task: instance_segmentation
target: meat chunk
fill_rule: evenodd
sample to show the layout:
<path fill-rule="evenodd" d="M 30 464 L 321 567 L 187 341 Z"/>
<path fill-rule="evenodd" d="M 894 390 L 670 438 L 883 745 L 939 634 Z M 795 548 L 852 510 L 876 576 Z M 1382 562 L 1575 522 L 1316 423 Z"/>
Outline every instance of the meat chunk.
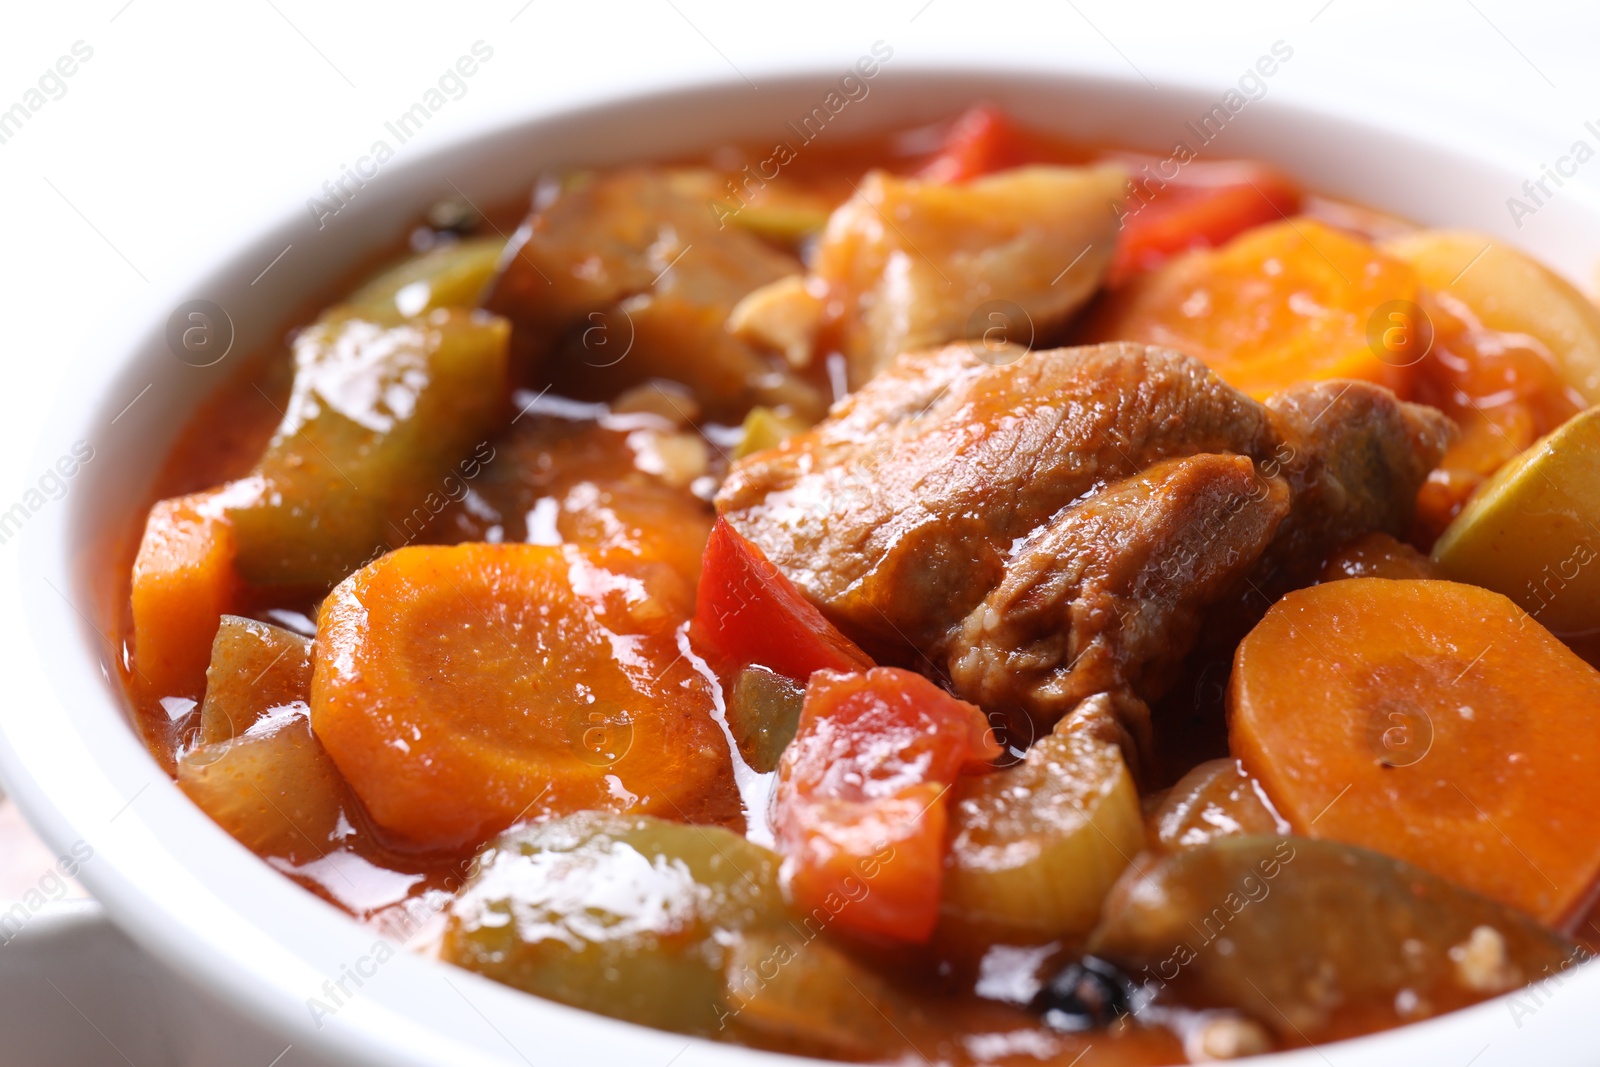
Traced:
<path fill-rule="evenodd" d="M 1327 552 L 1369 529 L 1404 534 L 1418 487 L 1447 444 L 1451 423 L 1435 410 L 1403 403 L 1368 383 L 1318 383 L 1258 403 L 1222 382 L 1201 363 L 1168 349 L 1120 343 L 1049 351 L 1007 350 L 1004 360 L 965 344 L 904 355 L 812 430 L 736 463 L 717 500 L 721 511 L 846 632 L 885 658 L 925 656 L 969 699 L 1053 722 L 1090 694 L 1116 691 L 1147 702 L 1160 696 L 1212 606 L 1311 580 Z"/>
<path fill-rule="evenodd" d="M 958 183 L 899 178 L 876 170 L 865 176 L 853 196 L 833 212 L 817 245 L 813 271 L 804 287 L 786 282 L 741 310 L 737 325 L 743 335 L 781 345 L 795 363 L 806 363 L 808 342 L 820 334 L 836 340 L 847 359 L 851 387 L 858 387 L 885 369 L 899 352 L 967 338 L 1031 344 L 1060 325 L 1095 293 L 1113 256 L 1126 173 L 1119 164 L 1088 167 L 1026 166 Z M 810 315 L 809 331 L 800 327 Z"/>
<path fill-rule="evenodd" d="M 829 418 L 812 430 L 735 465 L 718 498 L 718 507 L 844 629 L 878 647 L 900 643 L 923 647 L 940 640 L 1000 582 L 1014 543 L 1049 522 L 1064 506 L 1093 491 L 1139 473 L 1159 459 L 1207 452 L 1270 456 L 1278 439 L 1265 408 L 1222 383 L 1203 364 L 1169 351 L 1119 344 L 1044 352 L 1014 351 L 1008 364 L 991 365 L 984 350 L 958 344 L 901 357 L 872 383 L 835 406 Z"/>
<path fill-rule="evenodd" d="M 1012 553 L 1002 580 L 938 647 L 946 653 L 951 681 L 967 698 L 991 707 L 1021 707 L 1057 719 L 1090 695 L 1127 688 L 1144 693 L 1163 690 L 1166 677 L 1177 669 L 1202 621 L 1204 608 L 1232 589 L 1252 569 L 1290 511 L 1290 488 L 1281 478 L 1262 479 L 1248 456 L 1205 453 L 1164 461 L 1064 509 L 1058 517 L 1023 540 Z"/>
<path fill-rule="evenodd" d="M 1283 437 L 1276 464 L 1294 488 L 1294 511 L 1265 560 L 1258 585 L 1275 595 L 1311 581 L 1320 564 L 1333 550 L 1369 532 L 1382 532 L 1401 539 L 1410 532 L 1416 494 L 1454 436 L 1454 424 L 1436 409 L 1397 402 L 1388 390 L 1364 382 L 1326 381 L 1303 385 L 1268 398 L 1265 403 Z"/>

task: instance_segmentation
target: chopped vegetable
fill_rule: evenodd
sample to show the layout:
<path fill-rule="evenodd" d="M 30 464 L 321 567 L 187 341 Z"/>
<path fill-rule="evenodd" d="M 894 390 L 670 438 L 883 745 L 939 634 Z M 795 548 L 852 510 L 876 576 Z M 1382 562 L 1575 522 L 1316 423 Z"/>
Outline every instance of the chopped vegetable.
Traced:
<path fill-rule="evenodd" d="M 1581 396 L 1562 382 L 1554 357 L 1539 340 L 1527 334 L 1510 334 L 1485 327 L 1464 303 L 1448 295 L 1422 292 L 1414 314 L 1423 316 L 1432 342 L 1426 356 L 1415 366 L 1414 399 L 1441 409 L 1457 424 L 1460 432 L 1419 494 L 1417 526 L 1411 537 L 1423 547 L 1432 543 L 1485 480 L 1580 410 Z"/>
<path fill-rule="evenodd" d="M 200 719 L 200 742 L 210 744 L 234 738 L 277 709 L 299 702 L 303 706 L 309 701 L 311 677 L 311 640 L 291 631 L 262 622 L 231 615 L 224 615 L 213 643 Z"/>
<path fill-rule="evenodd" d="M 1600 554 L 1600 407 L 1580 414 L 1506 466 L 1480 490 L 1434 545 L 1434 556 L 1447 577 L 1490 588 L 1509 596 L 1545 627 L 1559 635 L 1578 635 L 1600 629 L 1600 568 L 1590 566 Z"/>
<path fill-rule="evenodd" d="M 792 367 L 802 368 L 811 364 L 818 330 L 822 327 L 827 304 L 821 295 L 813 293 L 804 276 L 796 274 L 780 279 L 752 291 L 739 301 L 728 315 L 727 328 L 736 335 L 750 343 L 781 352 Z"/>
<path fill-rule="evenodd" d="M 724 178 L 721 185 L 708 193 L 711 210 L 721 226 L 733 225 L 795 252 L 800 251 L 804 242 L 821 232 L 831 212 L 837 205 L 838 197 L 798 182 L 776 181 L 755 189 L 743 183 L 730 190 L 728 179 Z"/>
<path fill-rule="evenodd" d="M 1001 751 L 981 710 L 951 696 L 920 675 L 894 668 L 875 668 L 861 674 L 821 671 L 811 677 L 797 733 L 781 759 L 774 815 L 786 886 L 800 908 L 830 915 L 841 930 L 868 937 L 913 942 L 927 941 L 937 921 L 946 848 L 947 794 L 961 771 L 980 768 Z"/>
<path fill-rule="evenodd" d="M 809 181 L 784 175 L 775 180 L 764 180 L 755 171 L 778 161 L 775 157 L 735 170 L 721 169 L 675 168 L 669 172 L 672 190 L 705 206 L 718 229 L 735 227 L 797 253 L 805 240 L 820 232 L 840 197 Z"/>
<path fill-rule="evenodd" d="M 816 670 L 857 671 L 872 667 L 872 661 L 809 603 L 791 581 L 765 558 L 760 550 L 719 517 L 707 541 L 695 617 L 695 636 L 722 661 L 735 667 L 758 663 L 803 685 Z"/>
<path fill-rule="evenodd" d="M 938 153 L 919 173 L 919 177 L 936 182 L 959 182 L 1030 162 L 1027 138 L 1002 110 L 991 104 L 979 104 L 968 109 L 952 124 Z"/>
<path fill-rule="evenodd" d="M 1149 816 L 1150 838 L 1163 849 L 1191 848 L 1206 844 L 1220 837 L 1247 834 L 1268 834 L 1288 832 L 1288 824 L 1270 807 L 1260 786 L 1235 759 L 1216 759 L 1199 764 L 1172 786 Z"/>
<path fill-rule="evenodd" d="M 378 553 L 417 537 L 433 514 L 429 500 L 445 497 L 444 478 L 487 436 L 505 404 L 507 322 L 481 313 L 444 310 L 388 328 L 364 319 L 330 315 L 302 332 L 295 342 L 295 384 L 287 412 L 256 470 L 266 488 L 260 499 L 228 510 L 238 544 L 238 569 L 251 583 L 329 587 Z"/>
<path fill-rule="evenodd" d="M 380 826 L 413 842 L 444 849 L 474 844 L 521 819 L 588 809 L 635 811 L 711 821 L 736 819 L 729 753 L 703 682 L 679 650 L 675 615 L 626 574 L 599 569 L 574 548 L 504 544 L 403 547 L 361 570 L 333 591 L 321 607 L 314 661 L 312 720 L 317 734 Z"/>
<path fill-rule="evenodd" d="M 950 846 L 946 863 L 942 911 L 996 939 L 1045 940 L 1088 932 L 1098 917 L 1103 897 L 1122 870 L 1146 843 L 1137 790 L 1117 746 L 1078 728 L 1070 717 L 1029 749 L 1020 765 L 991 774 L 960 778 L 950 797 Z"/>
<path fill-rule="evenodd" d="M 380 273 L 349 296 L 345 302 L 356 315 L 388 325 L 421 316 L 440 308 L 472 308 L 477 306 L 496 270 L 505 246 L 503 238 L 493 237 L 455 241 L 419 254 Z"/>
<path fill-rule="evenodd" d="M 1101 281 L 1116 245 L 1112 205 L 1121 201 L 1124 173 L 1119 165 L 1080 168 L 1029 166 L 958 184 L 897 178 L 876 170 L 866 175 L 854 196 L 834 212 L 816 249 L 814 275 L 839 307 L 838 342 L 847 359 L 851 387 L 860 387 L 903 351 L 971 338 L 1002 359 L 1006 343 L 1027 345 L 1058 328 L 1087 301 Z"/>
<path fill-rule="evenodd" d="M 620 392 L 609 404 L 610 412 L 616 414 L 646 414 L 654 416 L 679 429 L 690 429 L 696 425 L 702 414 L 700 407 L 691 390 L 680 383 L 665 379 L 651 379 Z"/>
<path fill-rule="evenodd" d="M 698 242 L 749 289 L 794 272 L 794 261 L 738 229 L 719 229 L 705 199 L 709 175 L 705 172 L 676 173 L 649 168 L 628 168 L 603 176 L 590 175 L 542 193 L 537 206 L 510 243 L 504 265 L 485 306 L 544 334 L 556 331 L 649 288 L 688 246 Z M 711 286 L 723 277 L 720 271 L 704 278 Z"/>
<path fill-rule="evenodd" d="M 1582 952 L 1560 935 L 1600 926 L 1600 666 L 1600 577 L 1600 312 L 1557 276 L 1487 237 L 1439 231 L 1303 190 L 1269 163 L 1142 155 L 1028 129 L 987 103 L 947 122 L 857 139 L 872 78 L 894 50 L 880 41 L 768 142 L 720 146 L 700 159 L 544 174 L 512 239 L 463 197 L 435 202 L 401 254 L 244 364 L 178 431 L 150 490 L 117 664 L 143 742 L 196 806 L 273 868 L 400 943 L 577 1009 L 777 1053 L 883 1063 L 1137 1065 L 1238 1059 L 1433 1017 L 1525 985 L 1529 1001 Z M 0 538 L 73 478 L 69 455 L 0 520 Z M 1220 105 L 1185 134 L 1208 142 L 1228 117 Z M 1291 50 L 1278 45 L 1251 68 L 1257 89 Z"/>
<path fill-rule="evenodd" d="M 654 818 L 589 812 L 505 833 L 478 857 L 473 877 L 451 904 L 441 952 L 444 959 L 525 991 L 641 1024 L 710 1037 L 739 1020 L 738 1004 L 726 997 L 725 969 L 734 961 L 734 946 L 746 931 L 769 930 L 792 934 L 792 916 L 778 887 L 778 858 L 771 852 L 721 827 L 686 826 Z"/>
<path fill-rule="evenodd" d="M 802 917 L 786 904 L 778 884 L 778 857 L 722 827 L 687 826 L 645 816 L 620 816 L 591 812 L 505 833 L 480 854 L 470 881 L 450 906 L 441 957 L 520 989 L 622 1019 L 701 1036 L 731 1036 L 751 1045 L 803 1049 L 823 1055 L 881 1058 L 905 1046 L 893 1020 L 903 1023 L 915 1013 L 887 982 L 828 943 L 813 917 Z"/>
<path fill-rule="evenodd" d="M 923 1016 L 886 980 L 816 935 L 814 928 L 802 927 L 813 940 L 790 929 L 783 931 L 757 930 L 734 941 L 726 966 L 727 1002 L 734 1011 L 739 1030 L 750 1035 L 751 1043 L 785 1050 L 856 1059 L 889 1060 L 893 1054 L 907 1052 L 906 1030 Z"/>
<path fill-rule="evenodd" d="M 135 676 L 140 690 L 150 698 L 175 697 L 198 700 L 204 693 L 212 643 L 224 614 L 236 610 L 242 589 L 235 570 L 235 538 L 223 506 L 228 490 L 215 490 L 159 502 L 151 509 L 132 571 L 131 595 Z"/>
<path fill-rule="evenodd" d="M 1247 230 L 1298 214 L 1302 192 L 1292 180 L 1270 165 L 1244 162 L 1187 162 L 1169 179 L 1162 176 L 1164 160 L 1120 154 L 1134 174 L 1131 195 L 1120 216 L 1121 234 L 1106 284 L 1116 288 L 1140 272 L 1152 270 L 1180 252 L 1219 246 Z"/>
<path fill-rule="evenodd" d="M 1384 241 L 1382 250 L 1410 264 L 1426 287 L 1460 300 L 1490 329 L 1513 335 L 1520 334 L 1534 337 L 1551 356 L 1566 384 L 1580 393 L 1587 405 L 1600 404 L 1600 310 L 1573 286 L 1537 262 L 1490 237 L 1466 231 L 1426 230 Z"/>
<path fill-rule="evenodd" d="M 750 665 L 739 672 L 729 697 L 727 713 L 730 729 L 745 760 L 756 772 L 765 773 L 775 770 L 783 751 L 792 740 L 797 729 L 805 694 L 805 688 L 793 680 L 764 667 Z"/>
<path fill-rule="evenodd" d="M 608 397 L 627 385 L 656 377 L 685 383 L 712 417 L 737 422 L 753 404 L 788 405 L 820 416 L 824 403 L 817 389 L 775 365 L 725 328 L 730 311 L 749 291 L 800 271 L 800 262 L 740 227 L 720 223 L 707 192 L 708 172 L 628 168 L 544 194 L 515 237 L 485 306 L 514 321 L 516 351 L 530 357 L 556 353 L 546 364 L 558 393 Z"/>
<path fill-rule="evenodd" d="M 1237 650 L 1229 695 L 1231 747 L 1296 831 L 1377 849 L 1556 925 L 1571 917 L 1600 877 L 1600 835 L 1592 814 L 1600 807 L 1600 739 L 1591 716 L 1600 703 L 1600 675 L 1508 599 L 1488 590 L 1452 582 L 1355 578 L 1292 592 L 1275 604 Z"/>
<path fill-rule="evenodd" d="M 1309 380 L 1353 378 L 1382 384 L 1404 395 L 1409 376 L 1403 362 L 1371 343 L 1368 329 L 1375 313 L 1391 301 L 1415 301 L 1418 281 L 1410 267 L 1366 243 L 1307 218 L 1255 228 L 1218 249 L 1185 255 L 1127 285 L 1110 299 L 1088 328 L 1091 340 L 1129 340 L 1171 347 L 1207 362 L 1225 381 L 1259 399 Z"/>
<path fill-rule="evenodd" d="M 1429 579 L 1443 577 L 1438 566 L 1426 555 L 1386 533 L 1375 532 L 1363 536 L 1341 548 L 1324 562 L 1320 580 L 1325 582 L 1347 578 L 1368 577 L 1399 579 Z"/>
<path fill-rule="evenodd" d="M 259 855 L 283 860 L 295 866 L 315 862 L 356 833 L 348 816 L 355 811 L 354 798 L 338 770 L 312 732 L 303 700 L 277 708 L 235 737 L 201 745 L 183 755 L 178 762 L 177 783 L 196 804 L 240 842 Z"/>
<path fill-rule="evenodd" d="M 1575 946 L 1514 911 L 1387 856 L 1337 843 L 1300 838 L 1231 835 L 1200 847 L 1173 852 L 1127 872 L 1107 902 L 1105 916 L 1090 941 L 1090 950 L 1124 967 L 1159 1002 L 1238 1009 L 1270 1029 L 1284 1046 L 1297 1046 L 1349 1037 L 1456 1010 L 1560 971 L 1576 960 Z"/>
<path fill-rule="evenodd" d="M 677 618 L 692 616 L 702 557 L 715 512 L 703 499 L 667 482 L 667 460 L 675 458 L 673 444 L 662 445 L 678 436 L 663 431 L 671 425 L 652 416 L 620 418 L 586 412 L 581 418 L 534 410 L 516 418 L 509 432 L 496 437 L 487 448 L 473 451 L 475 460 L 452 485 L 461 499 L 446 505 L 432 530 L 441 539 L 522 541 L 546 545 L 575 544 L 597 565 L 638 578 L 648 599 Z M 660 461 L 659 474 L 642 471 L 644 461 Z M 666 403 L 669 394 L 663 390 L 651 392 Z"/>
<path fill-rule="evenodd" d="M 804 241 L 821 232 L 835 203 L 832 199 L 813 192 L 769 186 L 767 190 L 759 193 L 728 217 L 729 221 L 759 236 L 793 249 L 798 249 Z"/>
<path fill-rule="evenodd" d="M 756 452 L 775 447 L 788 438 L 809 428 L 809 423 L 797 418 L 780 414 L 768 408 L 758 406 L 751 410 L 743 424 L 743 434 L 732 458 L 739 459 Z"/>
<path fill-rule="evenodd" d="M 815 387 L 771 362 L 726 328 L 729 316 L 746 289 L 736 285 L 714 298 L 686 291 L 697 284 L 692 280 L 678 282 L 670 274 L 651 291 L 630 297 L 612 309 L 592 315 L 587 325 L 558 357 L 581 379 L 574 391 L 591 394 L 598 387 L 610 391 L 617 383 L 652 377 L 683 380 L 711 416 L 737 422 L 753 405 L 786 406 L 819 418 L 826 404 Z M 692 251 L 685 255 L 684 267 L 694 267 Z"/>

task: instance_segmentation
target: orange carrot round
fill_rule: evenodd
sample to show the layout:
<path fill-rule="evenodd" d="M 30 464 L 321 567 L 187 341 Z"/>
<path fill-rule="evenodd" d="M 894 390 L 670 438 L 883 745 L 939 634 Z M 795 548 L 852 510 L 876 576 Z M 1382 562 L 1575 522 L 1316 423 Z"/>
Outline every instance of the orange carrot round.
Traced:
<path fill-rule="evenodd" d="M 718 822 L 737 817 L 728 743 L 713 718 L 710 692 L 678 645 L 678 628 L 630 577 L 597 568 L 576 549 L 511 543 L 408 547 L 386 555 L 340 584 L 321 607 L 312 681 L 312 726 L 380 827 L 419 845 L 450 849 L 475 844 L 520 819 L 598 808 Z"/>
<path fill-rule="evenodd" d="M 1422 318 L 1414 303 L 1419 293 L 1414 270 L 1369 244 L 1306 217 L 1255 227 L 1217 249 L 1181 255 L 1116 292 L 1088 328 L 1088 341 L 1129 340 L 1172 347 L 1209 364 L 1224 381 L 1260 399 L 1303 381 L 1350 378 L 1373 381 L 1405 395 L 1417 356 L 1408 350 L 1393 352 L 1383 347 L 1381 328 L 1401 328 L 1389 338 L 1397 344 L 1415 336 Z"/>
<path fill-rule="evenodd" d="M 1273 607 L 1237 650 L 1229 695 L 1231 747 L 1297 832 L 1363 846 L 1400 858 L 1556 925 L 1570 918 L 1588 897 L 1600 874 L 1600 737 L 1593 720 L 1600 703 L 1600 675 L 1506 597 L 1478 587 L 1442 581 L 1353 578 L 1291 592 Z"/>

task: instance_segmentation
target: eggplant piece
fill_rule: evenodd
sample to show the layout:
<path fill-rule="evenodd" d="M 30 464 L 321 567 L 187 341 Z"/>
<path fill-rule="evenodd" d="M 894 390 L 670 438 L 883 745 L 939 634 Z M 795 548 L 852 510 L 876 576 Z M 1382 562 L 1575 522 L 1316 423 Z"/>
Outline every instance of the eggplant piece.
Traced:
<path fill-rule="evenodd" d="M 798 262 L 739 229 L 720 228 L 704 196 L 703 183 L 694 173 L 627 167 L 608 174 L 541 188 L 536 207 L 513 237 L 504 266 L 486 306 L 523 326 L 554 331 L 666 281 L 699 304 L 727 298 L 732 288 L 744 292 L 798 271 Z"/>
<path fill-rule="evenodd" d="M 1152 846 L 1166 850 L 1195 847 L 1225 835 L 1288 833 L 1290 825 L 1271 808 L 1259 783 L 1246 772 L 1236 759 L 1227 758 L 1207 761 L 1193 768 L 1169 790 L 1146 819 Z"/>
<path fill-rule="evenodd" d="M 200 713 L 200 741 L 205 744 L 223 742 L 240 735 L 274 710 L 297 702 L 308 705 L 311 679 L 311 640 L 286 629 L 234 615 L 224 615 L 212 645 L 211 659 L 206 676 L 206 690 Z"/>
<path fill-rule="evenodd" d="M 1285 1047 L 1318 1043 L 1364 1034 L 1454 1010 L 1558 973 L 1583 955 L 1575 944 L 1520 913 L 1393 858 L 1352 846 L 1308 838 L 1248 835 L 1222 837 L 1198 847 L 1179 850 L 1130 868 L 1109 895 L 1102 920 L 1089 939 L 1088 950 L 1145 983 L 1141 996 L 1192 1007 L 1234 1008 L 1268 1028 Z"/>
<path fill-rule="evenodd" d="M 720 228 L 735 226 L 789 250 L 799 252 L 806 241 L 820 233 L 842 197 L 830 194 L 801 180 L 786 179 L 753 185 L 749 181 L 739 182 L 740 174 L 697 168 L 671 171 L 675 187 L 705 204 Z"/>
<path fill-rule="evenodd" d="M 544 187 L 535 208 L 513 238 L 485 306 L 515 323 L 513 345 L 520 360 L 554 356 L 545 364 L 559 394 L 599 398 L 655 377 L 688 385 L 708 416 L 735 423 L 755 404 L 787 408 L 815 420 L 827 406 L 819 391 L 726 329 L 730 312 L 746 294 L 766 283 L 801 272 L 800 262 L 739 227 L 720 224 L 706 195 L 706 172 L 629 168 L 593 178 Z"/>
<path fill-rule="evenodd" d="M 336 308 L 300 334 L 294 341 L 295 380 L 287 411 L 251 479 L 259 489 L 252 499 L 229 506 L 240 575 L 252 584 L 328 588 L 380 553 L 416 538 L 446 499 L 446 479 L 459 461 L 489 436 L 506 400 L 508 322 L 482 312 L 445 309 L 390 327 Z"/>
<path fill-rule="evenodd" d="M 761 666 L 750 666 L 743 669 L 736 678 L 728 703 L 729 726 L 743 758 L 756 772 L 765 773 L 776 770 L 781 754 L 796 734 L 805 694 L 804 688 L 785 676 Z"/>
<path fill-rule="evenodd" d="M 922 1020 L 915 1006 L 888 982 L 825 941 L 811 940 L 792 929 L 782 932 L 758 930 L 739 939 L 731 951 L 725 971 L 729 1027 L 750 1043 L 785 1051 L 864 1060 L 882 1060 L 911 1051 L 904 1034 Z"/>

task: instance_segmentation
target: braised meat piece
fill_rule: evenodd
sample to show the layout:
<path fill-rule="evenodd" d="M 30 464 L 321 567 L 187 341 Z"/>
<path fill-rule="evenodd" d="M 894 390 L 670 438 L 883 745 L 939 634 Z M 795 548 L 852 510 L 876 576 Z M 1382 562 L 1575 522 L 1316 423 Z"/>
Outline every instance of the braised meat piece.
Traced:
<path fill-rule="evenodd" d="M 1307 384 L 1269 397 L 1265 403 L 1286 442 L 1276 464 L 1294 488 L 1294 510 L 1282 534 L 1267 555 L 1258 583 L 1272 597 L 1313 580 L 1316 571 L 1331 552 L 1366 533 L 1381 532 L 1403 539 L 1410 531 L 1417 492 L 1455 434 L 1454 424 L 1435 408 L 1397 402 L 1388 390 L 1363 382 L 1327 381 Z"/>
<path fill-rule="evenodd" d="M 938 644 L 955 687 L 967 698 L 986 706 L 1022 706 L 1039 717 L 1059 718 L 1088 696 L 1127 687 L 1146 696 L 1164 690 L 1167 676 L 1179 666 L 1201 624 L 1205 608 L 1236 587 L 1257 562 L 1290 510 L 1290 489 L 1281 478 L 1262 479 L 1248 456 L 1207 453 L 1163 461 L 1067 508 L 1016 546 L 1000 583 Z"/>
<path fill-rule="evenodd" d="M 791 277 L 757 291 L 729 322 L 735 333 L 783 350 L 797 366 L 809 362 L 823 337 L 844 354 L 851 386 L 856 389 L 889 366 L 898 353 L 966 338 L 989 342 L 1050 336 L 1095 294 L 1114 256 L 1127 177 L 1121 164 L 1084 167 L 1023 166 L 958 182 L 932 181 L 871 171 L 833 213 L 817 242 L 806 279 Z"/>
<path fill-rule="evenodd" d="M 847 632 L 875 646 L 937 643 L 1001 581 L 1015 543 L 1049 522 L 1069 503 L 1169 457 L 1207 452 L 1270 456 L 1278 438 L 1263 407 L 1222 383 L 1200 363 L 1170 352 L 1120 344 L 1045 352 L 1010 351 L 998 366 L 981 346 L 962 343 L 902 356 L 869 385 L 837 404 L 827 421 L 773 449 L 736 463 L 718 497 L 718 507 Z"/>
<path fill-rule="evenodd" d="M 1148 702 L 1160 696 L 1212 606 L 1237 601 L 1253 587 L 1278 589 L 1310 581 L 1329 550 L 1368 530 L 1405 533 L 1417 489 L 1449 441 L 1450 422 L 1436 410 L 1399 402 L 1386 390 L 1363 383 L 1318 383 L 1258 403 L 1224 383 L 1200 362 L 1163 348 L 1121 343 L 1068 349 L 995 353 L 967 343 L 904 355 L 812 430 L 736 464 L 716 501 L 721 511 L 846 632 L 887 658 L 919 653 L 948 675 L 959 694 L 991 707 L 1017 708 L 1048 724 L 1094 692 L 1122 692 Z"/>

